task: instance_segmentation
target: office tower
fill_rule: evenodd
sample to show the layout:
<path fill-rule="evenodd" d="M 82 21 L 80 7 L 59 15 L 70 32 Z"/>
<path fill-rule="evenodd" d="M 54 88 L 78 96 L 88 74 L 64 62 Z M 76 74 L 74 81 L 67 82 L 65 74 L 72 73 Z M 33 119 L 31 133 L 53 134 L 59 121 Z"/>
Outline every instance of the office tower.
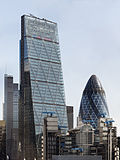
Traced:
<path fill-rule="evenodd" d="M 4 112 L 2 113 L 4 113 L 3 117 L 6 122 L 6 140 L 10 140 L 11 138 L 11 131 L 13 127 L 13 77 L 5 74 L 4 77 L 4 109 L 3 107 Z"/>
<path fill-rule="evenodd" d="M 3 113 L 4 113 L 3 117 L 6 123 L 6 153 L 10 158 L 11 156 L 11 154 L 12 150 L 11 152 L 12 142 L 12 136 L 11 134 L 13 126 L 13 77 L 5 74 L 4 77 L 4 104 Z"/>
<path fill-rule="evenodd" d="M 13 82 L 13 76 L 12 76 L 5 74 L 4 79 L 4 97 L 3 114 L 3 119 L 5 120 L 6 124 L 6 153 L 10 159 L 11 158 L 12 160 L 16 159 L 17 154 L 18 138 L 18 95 L 19 97 L 18 88 L 18 84 L 14 83 Z"/>
<path fill-rule="evenodd" d="M 68 124 L 68 129 L 72 129 L 73 127 L 73 106 L 66 106 L 67 110 L 67 114 Z"/>
<path fill-rule="evenodd" d="M 6 130 L 5 121 L 4 120 L 0 120 L 0 159 L 2 160 L 6 160 Z"/>
<path fill-rule="evenodd" d="M 102 86 L 100 82 L 96 76 L 94 75 L 92 75 L 88 81 L 86 86 L 83 92 L 82 98 L 80 106 L 79 114 L 80 120 L 81 118 L 84 123 L 90 122 L 90 123 L 96 130 L 97 126 L 97 121 L 99 117 L 109 117 L 109 113 L 106 101 L 105 91 L 104 91 Z"/>
<path fill-rule="evenodd" d="M 67 130 L 68 126 L 67 121 L 67 117 L 65 100 L 64 95 L 64 86 L 62 73 L 60 53 L 58 36 L 57 25 L 56 23 L 49 21 L 45 19 L 40 19 L 32 15 L 23 15 L 21 19 L 21 38 L 20 45 L 21 43 L 20 62 L 20 95 L 19 118 L 19 145 L 20 155 L 19 159 L 27 158 L 29 159 L 38 159 L 41 157 L 40 152 L 40 143 L 39 139 L 40 139 L 43 127 L 43 120 L 45 116 L 46 116 L 48 112 L 54 112 L 54 115 L 58 117 L 58 125 L 63 128 L 63 132 Z"/>

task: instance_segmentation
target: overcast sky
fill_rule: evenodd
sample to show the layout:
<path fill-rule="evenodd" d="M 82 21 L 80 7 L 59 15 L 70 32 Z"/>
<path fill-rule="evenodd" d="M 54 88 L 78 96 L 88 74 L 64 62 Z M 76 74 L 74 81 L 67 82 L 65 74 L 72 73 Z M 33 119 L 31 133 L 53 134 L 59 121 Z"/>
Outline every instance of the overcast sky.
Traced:
<path fill-rule="evenodd" d="M 10 74 L 14 76 L 15 83 L 19 81 L 19 50 L 20 28 L 20 19 L 21 15 L 30 13 L 41 18 L 45 18 L 54 21 L 58 23 L 59 36 L 61 53 L 63 73 L 64 78 L 66 101 L 66 105 L 74 105 L 75 118 L 78 114 L 81 97 L 85 86 L 89 78 L 92 74 L 96 74 L 98 78 L 99 78 L 106 93 L 106 94 L 110 115 L 115 121 L 115 123 L 118 127 L 118 135 L 120 135 L 120 92 L 120 0 L 43 0 L 3 0 L 0 5 L 0 71 L 0 119 L 2 119 L 2 105 L 4 97 L 3 96 L 3 83 L 4 73 Z"/>

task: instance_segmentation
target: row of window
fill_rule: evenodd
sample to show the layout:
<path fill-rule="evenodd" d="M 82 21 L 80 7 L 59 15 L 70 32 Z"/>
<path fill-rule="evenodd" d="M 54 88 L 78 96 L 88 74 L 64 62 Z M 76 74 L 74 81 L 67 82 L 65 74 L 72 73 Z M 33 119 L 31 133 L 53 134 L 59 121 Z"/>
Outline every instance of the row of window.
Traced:
<path fill-rule="evenodd" d="M 46 103 L 58 105 L 64 105 L 64 102 L 61 100 L 57 100 L 53 101 L 51 98 L 47 98 L 42 100 L 40 99 L 35 99 L 35 98 L 31 100 L 35 103 Z"/>
<path fill-rule="evenodd" d="M 37 49 L 41 48 L 42 49 L 48 48 L 46 49 L 51 50 L 60 51 L 59 44 L 54 43 L 50 42 L 45 41 L 47 42 L 38 39 L 28 38 L 26 39 L 25 40 L 25 44 L 27 48 L 31 48 L 31 49 L 35 47 Z"/>
<path fill-rule="evenodd" d="M 34 76 L 36 75 L 32 76 L 31 75 L 32 81 L 36 81 L 37 84 L 40 84 L 41 82 L 41 81 L 46 83 L 47 86 L 50 82 L 52 84 L 53 83 L 54 84 L 63 85 L 63 80 L 61 80 L 55 77 L 41 76 L 37 75 L 39 76 Z"/>
<path fill-rule="evenodd" d="M 56 102 L 64 103 L 64 98 L 62 94 L 58 93 L 57 95 L 49 93 L 51 94 L 46 93 L 48 92 L 40 92 L 36 94 L 33 92 L 32 97 L 32 99 L 39 102 L 39 101 L 43 101 L 41 102 L 45 101 L 50 102 L 48 101 L 53 102 L 53 101 Z"/>
<path fill-rule="evenodd" d="M 33 58 L 37 61 L 35 62 L 44 61 L 45 61 L 49 63 L 54 63 L 59 64 L 60 63 L 60 59 L 59 61 L 56 57 L 56 59 L 54 58 L 55 59 L 51 59 L 44 57 L 39 58 L 36 56 L 37 57 L 33 57 L 33 55 L 30 55 L 24 58 L 27 58 L 32 59 L 30 58 L 34 59 Z"/>
<path fill-rule="evenodd" d="M 50 100 L 54 99 L 54 101 L 57 100 L 62 100 L 63 102 L 63 97 L 61 97 L 62 94 L 58 92 L 55 94 L 54 92 L 54 94 L 49 91 L 50 92 L 41 92 L 41 91 L 37 93 L 35 92 L 32 93 L 32 98 L 35 99 L 40 99 L 44 98 L 49 100 L 50 98 Z"/>
<path fill-rule="evenodd" d="M 33 50 L 35 51 L 31 50 L 28 50 L 27 55 L 29 57 L 35 58 L 41 60 L 43 59 L 44 61 L 44 59 L 48 61 L 48 60 L 51 61 L 51 59 L 54 63 L 55 60 L 59 62 L 60 64 L 60 58 L 57 54 L 56 52 L 52 52 L 44 51 L 44 52 L 40 50 Z"/>
<path fill-rule="evenodd" d="M 49 21 L 49 23 L 46 21 L 38 19 L 34 19 L 30 17 L 25 17 L 25 23 L 27 27 L 27 28 L 31 28 L 32 30 L 33 26 L 35 28 L 39 28 L 37 29 L 42 30 L 43 28 L 44 32 L 46 29 L 47 31 L 50 30 L 51 32 L 55 32 L 56 30 L 56 25 L 54 23 L 50 23 Z"/>
<path fill-rule="evenodd" d="M 60 72 L 56 72 L 56 73 L 52 70 L 47 70 L 49 71 L 45 70 L 42 71 L 42 67 L 40 71 L 39 72 L 39 67 L 37 71 L 37 69 L 35 70 L 32 68 L 30 68 L 31 74 L 30 75 L 33 80 L 39 80 L 39 79 L 44 81 L 48 80 L 52 80 L 56 82 L 57 83 L 61 83 L 58 81 L 62 81 L 63 80 L 62 76 Z"/>
<path fill-rule="evenodd" d="M 37 91 L 39 87 L 40 88 L 47 88 L 52 90 L 50 91 L 55 90 L 59 90 L 64 91 L 64 87 L 63 84 L 55 83 L 46 82 L 42 81 L 41 82 L 39 81 L 35 81 L 31 80 L 31 86 L 34 91 L 34 89 L 35 87 Z"/>
<path fill-rule="evenodd" d="M 49 92 L 52 94 L 56 94 L 59 93 L 63 95 L 64 95 L 64 89 L 62 85 L 61 87 L 59 86 L 54 87 L 53 85 L 53 87 L 49 85 L 44 86 L 46 85 L 42 86 L 42 82 L 41 85 L 39 83 L 38 85 L 33 83 L 32 88 L 32 93 L 36 92 L 34 93 L 39 94 L 41 91 L 45 93 Z M 49 94 L 50 93 L 48 93 L 48 94 Z"/>
<path fill-rule="evenodd" d="M 30 52 L 29 52 L 27 56 L 24 57 L 27 58 L 28 56 L 29 60 L 31 58 L 33 58 L 38 61 L 35 62 L 42 61 L 47 61 L 48 63 L 52 62 L 50 63 L 60 63 L 60 58 L 59 58 L 55 56 L 50 56 L 42 54 L 40 54 L 40 55 L 35 52 L 36 53 Z"/>
<path fill-rule="evenodd" d="M 28 53 L 32 52 L 30 53 L 34 53 L 34 56 L 36 54 L 40 56 L 42 55 L 46 55 L 52 57 L 50 56 L 57 57 L 59 60 L 60 58 L 60 53 L 59 55 L 60 51 L 61 50 L 53 48 L 49 48 L 45 46 L 44 47 L 33 45 L 35 46 L 31 46 L 24 51 L 26 52 L 27 50 Z"/>
<path fill-rule="evenodd" d="M 35 89 L 37 90 L 32 90 L 32 95 L 37 96 L 41 96 L 42 97 L 47 96 L 51 96 L 55 98 L 55 97 L 59 97 L 58 98 L 62 96 L 64 97 L 64 93 L 59 91 L 55 91 L 53 92 L 50 90 L 47 91 L 47 89 L 45 90 L 39 90 Z"/>
<path fill-rule="evenodd" d="M 42 61 L 34 61 L 36 62 L 30 61 L 30 66 L 32 66 L 32 69 L 37 70 L 37 68 L 40 73 L 41 72 L 40 69 L 45 69 L 41 71 L 43 72 L 47 72 L 45 71 L 53 70 L 54 72 L 54 74 L 61 73 L 62 73 L 61 69 L 61 65 L 57 64 L 57 65 L 53 63 L 52 65 L 50 62 L 48 62 L 45 64 L 44 65 Z M 38 69 L 39 66 L 41 68 Z"/>

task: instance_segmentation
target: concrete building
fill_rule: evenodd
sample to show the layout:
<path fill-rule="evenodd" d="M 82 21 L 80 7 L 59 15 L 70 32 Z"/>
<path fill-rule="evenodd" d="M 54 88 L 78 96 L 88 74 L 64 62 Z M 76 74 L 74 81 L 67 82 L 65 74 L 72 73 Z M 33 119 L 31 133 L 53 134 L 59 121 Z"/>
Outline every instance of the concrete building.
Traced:
<path fill-rule="evenodd" d="M 91 147 L 94 143 L 94 131 L 93 127 L 89 124 L 83 124 L 83 125 L 74 129 L 69 130 L 67 134 L 61 134 L 58 136 L 58 140 L 57 141 L 59 142 L 58 149 L 57 153 L 59 153 L 59 155 L 88 155 L 90 154 L 90 145 Z"/>
<path fill-rule="evenodd" d="M 69 130 L 73 128 L 73 106 L 66 106 L 67 112 L 68 126 L 68 128 Z"/>
<path fill-rule="evenodd" d="M 75 154 L 75 151 L 72 150 L 73 146 L 75 146 L 75 134 L 74 133 L 70 134 L 68 133 L 66 134 L 59 134 L 57 137 L 57 155 L 66 155 L 73 154 L 73 151 Z M 79 154 L 79 151 L 76 151 L 77 154 Z"/>
<path fill-rule="evenodd" d="M 59 135 L 59 141 L 58 139 L 59 145 L 59 149 L 57 153 L 59 153 L 59 155 L 80 155 L 84 156 L 85 155 L 89 155 L 98 156 L 98 155 L 102 156 L 102 160 L 118 160 L 119 158 L 119 152 L 118 143 L 116 135 L 116 127 L 113 126 L 113 122 L 115 122 L 110 118 L 100 117 L 102 118 L 98 119 L 97 130 L 93 129 L 93 127 L 91 126 L 89 121 L 86 121 L 86 123 L 78 123 L 81 124 L 77 128 L 69 130 L 67 135 Z"/>
<path fill-rule="evenodd" d="M 66 134 L 62 134 L 59 129 L 59 127 L 55 131 L 54 127 L 58 126 L 57 125 L 57 119 L 55 120 L 56 122 L 52 122 L 54 121 L 48 117 L 45 119 L 44 128 L 43 141 L 44 147 L 43 149 L 46 156 L 43 157 L 44 160 L 48 160 L 47 156 L 50 155 L 50 156 L 49 160 L 51 160 L 52 156 L 54 157 L 53 155 L 60 155 L 55 157 L 59 158 L 66 158 L 73 157 L 74 159 L 74 156 L 79 155 L 80 157 L 78 158 L 93 158 L 92 160 L 95 158 L 101 158 L 102 156 L 102 160 L 119 160 L 118 140 L 116 136 L 116 127 L 113 126 L 113 120 L 110 118 L 100 118 L 98 121 L 98 127 L 96 131 L 89 123 L 89 121 L 83 124 L 82 122 L 80 126 L 79 126 L 74 129 L 69 130 Z M 51 132 L 46 128 L 51 128 Z"/>
<path fill-rule="evenodd" d="M 100 118 L 98 121 L 98 130 L 96 131 L 95 138 L 95 142 L 94 144 L 96 145 L 91 146 L 91 154 L 94 155 L 102 155 L 102 160 L 117 160 L 119 159 L 119 155 L 117 143 L 116 129 L 117 128 L 113 126 L 113 122 L 115 122 L 111 119 L 113 118 Z"/>
<path fill-rule="evenodd" d="M 82 154 L 83 152 L 83 155 L 89 155 L 90 151 L 90 145 L 91 147 L 94 143 L 94 131 L 93 127 L 89 124 L 85 124 L 83 125 L 78 129 L 80 130 L 76 132 L 76 145 L 77 147 L 82 149 L 83 150 Z"/>
<path fill-rule="evenodd" d="M 56 150 L 57 152 L 57 143 L 58 127 L 58 118 L 56 117 L 51 117 L 53 116 L 49 117 L 50 116 L 44 118 L 44 123 L 43 138 L 43 154 L 42 159 L 47 160 L 52 160 L 52 155 L 56 155 L 57 154 Z"/>

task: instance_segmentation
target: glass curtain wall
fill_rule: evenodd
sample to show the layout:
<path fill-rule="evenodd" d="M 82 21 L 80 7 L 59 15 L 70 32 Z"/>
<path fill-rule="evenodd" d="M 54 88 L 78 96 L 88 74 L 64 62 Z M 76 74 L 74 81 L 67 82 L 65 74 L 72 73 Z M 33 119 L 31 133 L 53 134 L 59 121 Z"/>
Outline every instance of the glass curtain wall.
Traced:
<path fill-rule="evenodd" d="M 85 124 L 86 123 L 90 123 L 96 130 L 97 126 L 97 122 L 98 118 L 103 117 L 109 117 L 109 113 L 107 104 L 106 99 L 105 91 L 104 91 L 102 86 L 99 80 L 98 79 L 95 75 L 92 75 L 88 81 L 86 86 L 83 92 L 81 103 L 80 105 L 79 116 Z"/>
<path fill-rule="evenodd" d="M 54 115 L 58 117 L 58 123 L 60 127 L 65 133 L 68 127 L 66 108 L 64 92 L 64 87 L 62 71 L 61 65 L 61 61 L 58 36 L 57 24 L 53 22 L 44 19 L 40 19 L 31 15 L 22 15 L 21 38 L 21 54 L 20 56 L 21 70 L 20 100 L 20 112 L 19 116 L 20 126 L 20 144 L 21 148 L 24 148 L 24 156 L 29 158 L 30 152 L 36 159 L 40 153 L 40 139 L 43 128 L 43 119 L 49 114 Z M 24 140 L 21 138 L 24 137 Z"/>

